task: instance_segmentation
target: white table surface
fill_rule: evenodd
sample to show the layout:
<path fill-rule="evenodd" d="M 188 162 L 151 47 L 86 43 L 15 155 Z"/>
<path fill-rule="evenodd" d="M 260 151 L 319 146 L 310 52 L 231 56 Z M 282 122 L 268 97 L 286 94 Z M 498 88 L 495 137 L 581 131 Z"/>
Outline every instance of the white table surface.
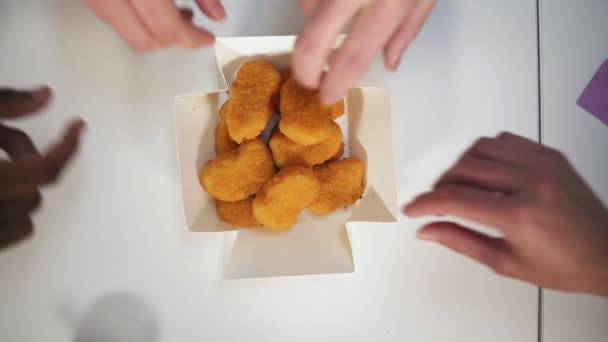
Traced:
<path fill-rule="evenodd" d="M 141 55 L 131 52 L 117 36 L 76 1 L 38 1 L 0 2 L 0 83 L 15 86 L 29 86 L 45 81 L 55 89 L 54 103 L 43 115 L 16 123 L 29 132 L 40 146 L 53 140 L 67 118 L 80 113 L 89 123 L 81 153 L 60 183 L 44 192 L 45 206 L 35 215 L 36 233 L 31 240 L 0 253 L 0 341 L 69 341 L 77 335 L 130 334 L 137 341 L 537 341 L 537 288 L 498 276 L 485 268 L 442 248 L 413 239 L 420 222 L 403 218 L 399 224 L 362 226 L 352 234 L 357 272 L 353 274 L 232 281 L 222 281 L 222 234 L 196 234 L 187 232 L 179 202 L 172 118 L 173 95 L 216 88 L 210 73 L 215 73 L 211 49 L 194 52 L 174 50 Z M 537 139 L 538 123 L 535 2 L 522 0 L 505 2 L 496 0 L 471 2 L 441 1 L 397 73 L 387 77 L 376 64 L 362 83 L 369 85 L 387 85 L 391 88 L 399 193 L 401 203 L 423 190 L 477 137 L 507 130 Z M 291 1 L 226 1 L 230 20 L 210 27 L 220 36 L 294 34 L 301 21 Z"/>
<path fill-rule="evenodd" d="M 604 60 L 608 59 L 608 2 L 601 0 L 577 1 L 561 0 L 541 1 L 542 67 L 543 139 L 546 144 L 556 147 L 565 152 L 570 160 L 604 202 L 608 205 L 608 127 L 576 105 L 576 101 L 591 78 Z M 552 291 L 543 291 L 543 340 L 549 342 L 573 341 L 594 342 L 608 341 L 608 299 L 584 295 L 575 295 Z"/>

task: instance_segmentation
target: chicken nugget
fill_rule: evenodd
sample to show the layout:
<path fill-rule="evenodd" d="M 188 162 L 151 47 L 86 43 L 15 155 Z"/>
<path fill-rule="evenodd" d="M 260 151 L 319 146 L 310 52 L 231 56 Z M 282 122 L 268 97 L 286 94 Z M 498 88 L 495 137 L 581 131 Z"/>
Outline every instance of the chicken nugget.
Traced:
<path fill-rule="evenodd" d="M 329 115 L 332 120 L 334 120 L 340 117 L 345 114 L 345 107 L 344 100 L 341 100 L 329 106 Z"/>
<path fill-rule="evenodd" d="M 254 227 L 259 225 L 254 216 L 253 217 L 252 202 L 255 196 L 251 196 L 246 199 L 234 202 L 228 202 L 216 200 L 216 213 L 221 220 L 237 227 Z"/>
<path fill-rule="evenodd" d="M 335 156 L 338 152 L 342 144 L 342 135 L 340 127 L 336 123 L 332 122 L 334 128 L 330 136 L 325 140 L 318 144 L 306 146 L 295 143 L 278 130 L 274 131 L 269 141 L 269 146 L 272 152 L 275 162 L 279 168 L 296 165 L 307 166 L 311 166 L 320 164 Z"/>
<path fill-rule="evenodd" d="M 284 82 L 292 76 L 293 72 L 291 67 L 285 67 L 280 70 L 280 73 L 282 77 L 283 82 Z"/>
<path fill-rule="evenodd" d="M 364 162 L 358 159 L 350 158 L 344 159 L 313 167 L 313 171 L 322 184 L 318 195 L 312 203 L 307 208 L 319 215 L 329 213 L 340 207 L 350 205 L 356 202 L 362 195 L 364 191 L 365 167 Z"/>
<path fill-rule="evenodd" d="M 323 105 L 320 99 L 319 91 L 315 89 L 308 89 L 300 85 L 292 76 L 291 69 L 283 69 L 281 72 L 284 78 L 281 88 L 281 97 L 285 97 L 285 100 L 280 109 L 280 113 L 290 113 L 304 110 L 307 111 L 326 112 L 329 117 L 334 120 L 341 116 L 345 113 L 345 104 L 343 99 L 331 105 Z"/>
<path fill-rule="evenodd" d="M 303 111 L 321 114 L 324 109 L 327 110 L 320 100 L 319 91 L 316 89 L 312 89 L 306 88 L 298 83 L 294 77 L 291 74 L 283 83 L 280 90 L 280 96 L 281 100 L 280 107 L 281 114 L 286 114 L 295 113 Z"/>
<path fill-rule="evenodd" d="M 291 140 L 301 145 L 308 146 L 318 144 L 329 138 L 333 129 L 332 127 L 334 122 L 326 116 L 321 116 L 308 112 L 298 112 L 300 113 L 285 115 L 287 114 L 282 114 L 279 124 L 280 131 Z"/>
<path fill-rule="evenodd" d="M 291 67 L 286 67 L 281 69 L 280 68 L 281 80 L 281 87 L 292 75 L 292 71 Z M 275 104 L 274 109 L 276 113 L 280 113 L 281 112 L 280 107 L 280 93 Z"/>
<path fill-rule="evenodd" d="M 199 180 L 203 187 L 213 198 L 224 201 L 232 202 L 242 200 L 258 192 L 261 188 L 274 173 L 275 168 L 271 152 L 261 139 L 257 139 L 248 141 L 241 145 L 237 149 L 226 151 L 214 159 L 207 161 L 199 176 Z"/>
<path fill-rule="evenodd" d="M 263 61 L 256 61 L 243 64 L 239 70 L 236 79 L 233 83 L 230 105 L 227 109 L 226 122 L 230 137 L 238 143 L 258 137 L 266 127 L 271 116 L 278 97 L 281 84 L 281 74 L 270 64 Z"/>
<path fill-rule="evenodd" d="M 228 106 L 230 101 L 228 100 L 220 107 L 219 115 L 219 119 L 218 124 L 215 131 L 215 146 L 216 154 L 218 155 L 222 153 L 233 149 L 238 148 L 239 144 L 234 141 L 229 135 L 226 123 L 226 115 Z"/>
<path fill-rule="evenodd" d="M 320 183 L 310 167 L 296 166 L 292 166 L 283 169 L 273 176 L 257 195 L 252 204 L 254 216 L 259 223 L 266 227 L 274 229 L 283 229 L 293 226 L 297 221 L 300 212 L 310 204 L 316 197 L 319 191 Z"/>
<path fill-rule="evenodd" d="M 341 143 L 339 148 L 336 154 L 333 156 L 328 160 L 329 162 L 336 161 L 341 159 L 344 153 L 344 149 L 345 147 L 344 143 Z"/>
<path fill-rule="evenodd" d="M 330 136 L 332 129 L 332 120 L 329 114 L 329 107 L 323 105 L 320 100 L 318 90 L 303 88 L 292 75 L 281 87 L 280 96 L 281 121 L 279 123 L 279 128 L 283 134 L 293 141 L 301 145 L 313 145 L 318 144 L 325 140 Z"/>

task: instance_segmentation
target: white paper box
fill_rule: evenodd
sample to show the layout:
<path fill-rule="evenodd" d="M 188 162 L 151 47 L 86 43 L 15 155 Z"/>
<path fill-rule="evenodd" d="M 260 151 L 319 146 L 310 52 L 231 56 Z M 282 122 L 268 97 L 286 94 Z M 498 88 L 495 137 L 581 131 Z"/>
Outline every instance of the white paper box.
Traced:
<path fill-rule="evenodd" d="M 346 99 L 346 114 L 342 119 L 347 127 L 345 137 L 346 151 L 350 156 L 364 160 L 367 168 L 365 192 L 361 200 L 347 209 L 340 209 L 328 215 L 318 216 L 304 209 L 296 226 L 287 231 L 273 232 L 262 229 L 239 229 L 236 235 L 227 233 L 226 246 L 225 278 L 247 278 L 354 272 L 354 265 L 349 236 L 351 232 L 350 223 L 359 222 L 396 222 L 398 217 L 392 141 L 390 103 L 387 89 L 364 87 L 351 89 Z M 198 180 L 198 174 L 207 160 L 215 157 L 215 143 L 214 134 L 220 106 L 227 97 L 226 92 L 234 79 L 238 68 L 247 61 L 262 59 L 280 68 L 290 65 L 294 36 L 289 36 L 266 37 L 218 38 L 215 45 L 216 59 L 224 87 L 214 92 L 176 96 L 175 101 L 175 128 L 183 205 L 188 229 L 193 232 L 226 232 L 236 229 L 217 219 L 214 200 L 205 193 Z"/>

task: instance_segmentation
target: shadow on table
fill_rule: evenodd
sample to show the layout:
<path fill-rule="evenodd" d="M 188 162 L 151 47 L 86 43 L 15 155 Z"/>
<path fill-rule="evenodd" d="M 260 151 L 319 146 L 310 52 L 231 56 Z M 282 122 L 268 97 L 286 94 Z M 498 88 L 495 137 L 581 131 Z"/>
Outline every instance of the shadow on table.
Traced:
<path fill-rule="evenodd" d="M 152 342 L 159 341 L 160 331 L 158 318 L 150 306 L 138 296 L 127 293 L 113 293 L 99 297 L 82 315 L 76 322 L 73 342 Z M 72 316 L 67 312 L 63 312 L 64 316 Z M 69 321 L 69 317 L 63 317 Z"/>

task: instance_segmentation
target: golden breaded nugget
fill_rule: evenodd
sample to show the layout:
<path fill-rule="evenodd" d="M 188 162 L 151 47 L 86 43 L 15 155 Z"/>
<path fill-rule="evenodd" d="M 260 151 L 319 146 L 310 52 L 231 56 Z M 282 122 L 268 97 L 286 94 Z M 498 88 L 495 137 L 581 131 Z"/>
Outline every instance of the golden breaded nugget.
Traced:
<path fill-rule="evenodd" d="M 268 148 L 261 139 L 254 139 L 241 144 L 238 149 L 227 151 L 212 160 L 207 161 L 199 176 L 200 182 L 205 190 L 213 197 L 219 200 L 231 202 L 242 200 L 258 192 L 265 183 L 275 173 L 275 168 L 271 153 Z"/>
<path fill-rule="evenodd" d="M 313 145 L 318 144 L 327 139 L 331 133 L 332 127 L 332 121 L 329 115 L 329 107 L 323 105 L 320 100 L 318 90 L 306 89 L 298 83 L 292 75 L 281 87 L 280 96 L 281 121 L 279 123 L 279 128 L 283 134 L 293 141 L 301 145 Z"/>
<path fill-rule="evenodd" d="M 341 159 L 344 153 L 344 147 L 345 147 L 344 143 L 341 143 L 337 153 L 328 160 L 329 162 L 336 161 Z"/>
<path fill-rule="evenodd" d="M 346 206 L 355 203 L 362 195 L 364 191 L 365 167 L 364 162 L 358 159 L 350 158 L 340 160 L 313 167 L 314 173 L 321 182 L 321 187 L 318 195 L 312 203 L 307 208 L 317 214 L 326 214 L 331 212 L 340 207 Z"/>
<path fill-rule="evenodd" d="M 330 106 L 329 107 L 329 115 L 332 120 L 334 120 L 340 117 L 345 114 L 345 107 L 344 100 L 340 100 L 340 101 L 335 103 Z"/>
<path fill-rule="evenodd" d="M 281 132 L 291 140 L 301 145 L 308 146 L 318 144 L 329 138 L 333 129 L 332 127 L 334 122 L 327 116 L 320 116 L 306 112 L 301 112 L 296 114 L 281 114 L 281 119 L 279 122 L 279 128 Z"/>
<path fill-rule="evenodd" d="M 255 196 L 251 196 L 246 199 L 234 202 L 228 202 L 216 200 L 216 213 L 220 219 L 236 227 L 254 227 L 259 225 L 254 216 L 253 217 L 252 202 Z"/>
<path fill-rule="evenodd" d="M 226 123 L 226 116 L 229 100 L 227 100 L 220 109 L 219 114 L 219 121 L 215 131 L 215 148 L 217 156 L 223 152 L 238 148 L 239 144 L 234 141 L 229 135 Z"/>
<path fill-rule="evenodd" d="M 310 167 L 296 166 L 284 168 L 272 177 L 264 186 L 253 201 L 253 212 L 255 217 L 259 223 L 266 227 L 276 229 L 283 229 L 293 226 L 297 221 L 300 212 L 310 204 L 316 197 L 319 191 L 320 185 L 319 181 Z"/>
<path fill-rule="evenodd" d="M 280 89 L 280 94 L 281 102 L 280 104 L 281 114 L 286 114 L 295 113 L 303 111 L 320 114 L 327 109 L 320 100 L 318 89 L 308 89 L 299 84 L 293 76 L 291 76 L 285 81 L 284 81 Z"/>
<path fill-rule="evenodd" d="M 256 61 L 243 64 L 239 70 L 236 79 L 233 83 L 230 104 L 227 110 L 226 121 L 229 133 L 231 138 L 238 143 L 258 137 L 267 125 L 278 97 L 281 83 L 281 74 L 270 64 L 263 61 Z"/>
<path fill-rule="evenodd" d="M 339 125 L 334 122 L 332 122 L 334 128 L 328 139 L 318 144 L 306 146 L 295 143 L 288 138 L 277 129 L 273 132 L 269 141 L 269 146 L 272 152 L 275 162 L 279 168 L 296 165 L 307 166 L 311 166 L 323 163 L 337 154 L 342 144 L 342 134 Z"/>
<path fill-rule="evenodd" d="M 345 104 L 343 99 L 329 106 L 323 105 L 320 100 L 319 91 L 315 89 L 308 89 L 300 85 L 292 76 L 291 69 L 282 69 L 281 72 L 284 78 L 281 88 L 281 95 L 286 97 L 285 102 L 280 109 L 280 113 L 287 112 L 294 112 L 305 109 L 309 111 L 326 112 L 333 121 L 345 113 Z M 290 80 L 288 84 L 283 88 L 287 81 Z"/>
<path fill-rule="evenodd" d="M 281 87 L 292 75 L 292 70 L 289 66 L 284 68 L 280 69 L 281 79 Z M 276 113 L 280 113 L 280 93 L 279 96 L 275 104 L 274 109 Z"/>

